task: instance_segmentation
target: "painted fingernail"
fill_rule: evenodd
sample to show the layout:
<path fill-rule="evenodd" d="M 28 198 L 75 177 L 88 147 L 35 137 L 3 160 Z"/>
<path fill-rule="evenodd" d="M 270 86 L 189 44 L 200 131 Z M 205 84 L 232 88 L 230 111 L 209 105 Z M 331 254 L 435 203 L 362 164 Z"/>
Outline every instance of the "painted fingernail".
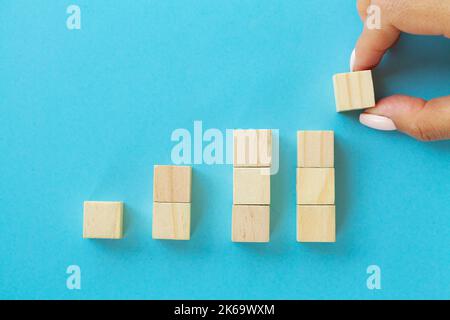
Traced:
<path fill-rule="evenodd" d="M 382 116 L 364 113 L 362 113 L 359 119 L 361 124 L 362 124 L 366 126 L 377 130 L 388 131 L 392 131 L 397 130 L 397 128 L 394 122 L 390 119 L 386 117 Z"/>
<path fill-rule="evenodd" d="M 356 49 L 353 49 L 350 59 L 350 71 L 353 72 L 354 68 L 356 53 Z"/>

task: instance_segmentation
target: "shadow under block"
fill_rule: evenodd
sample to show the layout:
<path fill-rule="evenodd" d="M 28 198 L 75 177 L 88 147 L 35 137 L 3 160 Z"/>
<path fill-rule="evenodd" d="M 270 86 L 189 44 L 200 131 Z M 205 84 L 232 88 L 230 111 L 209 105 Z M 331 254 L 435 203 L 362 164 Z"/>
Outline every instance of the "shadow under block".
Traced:
<path fill-rule="evenodd" d="M 320 204 L 329 204 L 331 205 L 335 204 L 335 168 L 297 168 L 297 204 L 313 204 L 311 205 Z"/>
<path fill-rule="evenodd" d="M 241 129 L 233 130 L 233 163 L 235 167 L 270 167 L 272 163 L 272 130 L 268 129 L 249 129 L 245 130 Z"/>
<path fill-rule="evenodd" d="M 334 131 L 297 131 L 297 167 L 319 167 L 330 168 L 334 167 Z"/>
<path fill-rule="evenodd" d="M 270 234 L 270 207 L 267 205 L 233 205 L 232 214 L 232 242 L 269 242 Z"/>
<path fill-rule="evenodd" d="M 297 242 L 336 242 L 336 231 L 335 206 L 331 205 L 297 205 Z"/>
<path fill-rule="evenodd" d="M 190 229 L 191 203 L 162 203 L 154 202 L 153 207 L 152 237 L 154 239 L 183 240 L 190 240 Z"/>
<path fill-rule="evenodd" d="M 86 201 L 84 204 L 83 236 L 83 238 L 113 239 L 121 239 L 123 236 L 123 203 L 121 202 Z"/>
<path fill-rule="evenodd" d="M 270 168 L 234 168 L 233 171 L 234 175 L 233 182 L 233 204 L 252 205 L 270 205 Z"/>
<path fill-rule="evenodd" d="M 336 74 L 333 78 L 336 107 L 336 112 L 363 109 L 373 107 L 375 106 L 375 100 L 374 89 L 371 70 L 362 71 L 347 73 Z"/>
<path fill-rule="evenodd" d="M 154 202 L 166 202 L 191 203 L 191 191 L 192 167 L 188 166 L 175 166 L 169 165 L 165 166 L 161 165 L 154 165 L 154 175 L 153 194 Z"/>

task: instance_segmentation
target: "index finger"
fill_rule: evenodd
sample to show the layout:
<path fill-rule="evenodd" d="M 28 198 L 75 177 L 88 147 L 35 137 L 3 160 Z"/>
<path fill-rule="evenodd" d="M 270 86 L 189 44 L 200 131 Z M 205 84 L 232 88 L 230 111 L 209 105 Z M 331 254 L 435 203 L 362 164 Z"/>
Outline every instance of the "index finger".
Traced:
<path fill-rule="evenodd" d="M 377 66 L 388 49 L 394 45 L 400 36 L 400 31 L 392 25 L 385 26 L 381 29 L 369 29 L 365 24 L 364 29 L 357 42 L 353 55 L 354 62 L 351 67 L 352 71 L 358 71 L 372 69 Z"/>
<path fill-rule="evenodd" d="M 357 0 L 358 12 L 364 22 L 364 28 L 355 47 L 355 52 L 352 56 L 352 71 L 357 71 L 371 69 L 377 66 L 388 49 L 393 46 L 399 37 L 401 32 L 423 35 L 443 35 L 450 38 L 450 0 L 405 1 L 395 0 Z"/>

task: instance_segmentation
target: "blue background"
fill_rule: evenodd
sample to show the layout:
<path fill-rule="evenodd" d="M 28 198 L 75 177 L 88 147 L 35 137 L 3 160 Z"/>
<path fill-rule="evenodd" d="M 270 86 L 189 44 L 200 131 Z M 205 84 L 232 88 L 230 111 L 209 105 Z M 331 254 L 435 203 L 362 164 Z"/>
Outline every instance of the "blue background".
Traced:
<path fill-rule="evenodd" d="M 378 132 L 359 125 L 357 113 L 336 114 L 331 77 L 335 73 L 348 71 L 348 59 L 362 27 L 353 1 L 250 0 L 136 1 L 76 0 L 82 11 L 82 30 L 69 31 L 66 27 L 68 1 L 1 0 L 0 11 L 0 298 L 113 298 L 207 298 L 272 298 L 277 299 L 324 298 L 450 298 L 450 142 L 421 143 L 401 134 Z M 171 134 L 177 127 L 193 131 L 193 120 L 203 120 L 203 128 L 280 128 L 280 173 L 272 178 L 271 237 L 270 244 L 237 244 L 231 242 L 232 167 L 228 165 L 194 165 L 192 235 L 189 243 L 151 240 L 152 165 L 170 163 Z M 295 241 L 295 195 L 296 131 L 300 129 L 333 129 L 336 135 L 337 244 L 300 244 Z M 449 94 L 450 72 L 450 41 L 443 38 L 404 36 L 374 73 L 377 98 L 399 92 L 430 98 Z M 122 200 L 126 204 L 124 240 L 82 240 L 82 204 L 84 200 Z M 366 288 L 366 268 L 373 263 L 382 269 L 382 290 L 371 291 Z M 66 289 L 66 268 L 73 263 L 82 269 L 82 290 Z"/>

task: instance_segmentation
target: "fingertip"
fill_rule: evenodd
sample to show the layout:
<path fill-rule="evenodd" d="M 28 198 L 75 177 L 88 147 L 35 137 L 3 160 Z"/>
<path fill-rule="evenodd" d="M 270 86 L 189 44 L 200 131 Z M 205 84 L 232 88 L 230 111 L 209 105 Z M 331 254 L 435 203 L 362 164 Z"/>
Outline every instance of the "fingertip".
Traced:
<path fill-rule="evenodd" d="M 420 140 L 424 140 L 429 134 L 427 129 L 423 129 L 423 116 L 422 111 L 426 103 L 423 99 L 402 95 L 389 96 L 378 101 L 375 107 L 365 110 L 364 115 L 360 116 L 361 123 L 369 127 L 380 130 L 392 130 L 394 127 L 399 131 L 403 132 Z M 393 123 L 388 123 L 390 119 Z"/>
<path fill-rule="evenodd" d="M 366 110 L 365 109 L 365 113 L 374 114 L 388 117 L 395 120 L 396 117 L 403 117 L 421 110 L 426 102 L 424 99 L 403 95 L 393 95 L 379 100 L 374 107 Z"/>
<path fill-rule="evenodd" d="M 358 40 L 355 47 L 355 58 L 354 60 L 353 71 L 369 70 L 375 68 L 381 61 L 387 50 L 396 42 L 400 35 L 400 33 L 397 29 L 390 27 L 386 27 L 382 30 L 372 30 L 365 27 Z"/>

